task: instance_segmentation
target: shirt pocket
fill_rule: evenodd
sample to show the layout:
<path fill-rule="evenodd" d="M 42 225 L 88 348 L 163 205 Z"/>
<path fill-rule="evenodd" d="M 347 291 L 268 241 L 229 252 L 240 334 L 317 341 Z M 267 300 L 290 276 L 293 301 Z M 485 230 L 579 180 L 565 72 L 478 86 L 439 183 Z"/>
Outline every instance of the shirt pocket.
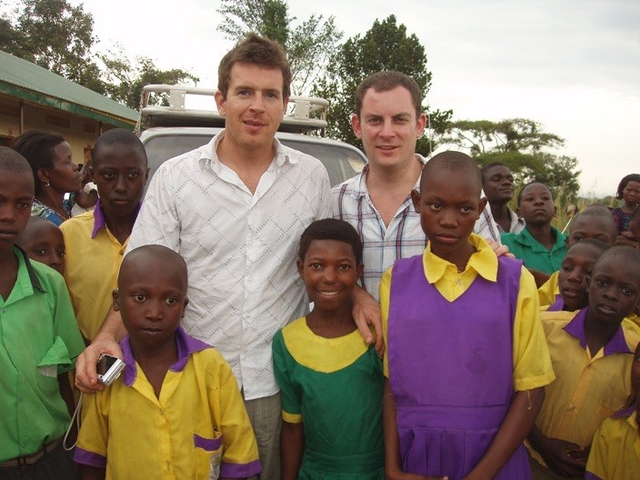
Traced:
<path fill-rule="evenodd" d="M 197 478 L 207 478 L 210 480 L 217 480 L 220 475 L 220 471 L 222 455 L 222 442 L 223 438 L 221 433 L 214 430 L 213 434 L 213 438 L 204 437 L 194 433 L 194 442 L 196 461 Z"/>
<path fill-rule="evenodd" d="M 37 366 L 38 373 L 37 378 L 37 382 L 43 393 L 50 394 L 55 394 L 58 390 L 58 380 L 57 378 L 60 373 L 70 369 L 72 365 L 67 347 L 61 337 L 56 336 L 52 346 L 48 350 L 40 361 Z"/>

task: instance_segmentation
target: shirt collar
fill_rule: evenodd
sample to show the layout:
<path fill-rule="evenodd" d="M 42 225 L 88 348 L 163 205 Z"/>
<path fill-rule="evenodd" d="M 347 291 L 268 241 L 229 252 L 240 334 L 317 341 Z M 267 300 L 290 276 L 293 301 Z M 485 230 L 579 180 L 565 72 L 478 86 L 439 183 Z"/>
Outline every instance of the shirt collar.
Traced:
<path fill-rule="evenodd" d="M 565 306 L 564 302 L 561 296 L 557 294 L 556 300 L 548 307 L 547 311 L 560 311 L 564 310 L 564 306 Z"/>
<path fill-rule="evenodd" d="M 217 155 L 217 149 L 220 142 L 226 133 L 224 129 L 217 134 L 216 134 L 208 144 L 200 148 L 200 155 L 199 162 L 202 167 L 206 165 L 221 164 L 221 163 Z M 285 149 L 282 143 L 278 139 L 274 137 L 273 144 L 275 151 L 274 159 L 272 163 L 279 167 L 288 162 L 292 164 L 296 164 L 300 162 L 301 158 L 296 155 L 290 155 L 289 151 Z"/>
<path fill-rule="evenodd" d="M 175 372 L 181 372 L 184 368 L 191 354 L 213 347 L 205 343 L 190 336 L 179 325 L 175 333 L 175 338 L 177 349 L 177 362 L 170 366 L 169 370 Z M 134 357 L 128 335 L 123 338 L 120 344 L 123 352 L 123 356 L 125 364 L 124 377 L 124 382 L 126 386 L 131 386 L 135 381 L 137 374 L 136 361 Z"/>
<path fill-rule="evenodd" d="M 27 254 L 25 250 L 24 250 L 16 244 L 14 244 L 14 248 L 21 254 L 23 260 L 29 277 L 29 280 L 34 290 L 36 289 L 44 293 L 45 291 L 35 271 Z"/>
<path fill-rule="evenodd" d="M 586 322 L 588 311 L 588 307 L 579 311 L 576 315 L 564 328 L 565 331 L 580 341 L 580 345 L 585 349 L 587 348 L 586 327 Z M 629 348 L 625 339 L 622 326 L 619 326 L 617 330 L 604 347 L 603 355 L 607 356 L 616 353 L 632 353 Z"/>
<path fill-rule="evenodd" d="M 636 407 L 635 403 L 627 407 L 625 407 L 619 410 L 612 415 L 612 418 L 622 418 L 629 417 L 635 412 L 636 408 Z"/>
<path fill-rule="evenodd" d="M 534 252 L 539 251 L 549 253 L 549 251 L 536 240 L 526 227 L 519 233 L 514 235 L 513 240 L 524 245 L 530 246 Z M 555 228 L 556 227 L 551 226 L 551 230 L 555 237 L 555 241 L 550 252 L 553 252 L 564 247 L 565 245 L 565 235 Z"/>
<path fill-rule="evenodd" d="M 94 215 L 94 224 L 91 236 L 92 239 L 96 237 L 99 231 L 104 228 L 105 229 L 107 228 L 106 219 L 104 212 L 102 208 L 100 199 L 98 199 L 95 206 L 93 211 Z M 136 219 L 141 207 L 141 202 L 139 202 L 136 208 L 135 213 Z"/>
<path fill-rule="evenodd" d="M 476 250 L 476 251 L 470 258 L 465 269 L 465 272 L 471 269 L 475 270 L 477 274 L 489 281 L 495 282 L 497 280 L 498 260 L 491 247 L 479 236 L 475 234 L 470 234 L 469 241 Z M 434 284 L 443 277 L 447 268 L 452 267 L 458 269 L 455 265 L 437 256 L 431 252 L 431 246 L 429 242 L 425 251 L 423 262 L 425 274 L 428 282 Z"/>
<path fill-rule="evenodd" d="M 352 193 L 352 197 L 357 200 L 359 198 L 364 196 L 368 196 L 368 189 L 366 184 L 366 180 L 368 173 L 370 169 L 370 164 L 366 163 L 361 172 L 359 176 L 357 184 L 354 188 Z M 416 153 L 415 157 L 422 165 L 426 164 L 427 160 L 422 156 Z M 419 191 L 420 187 L 420 178 L 419 176 L 414 186 L 414 189 Z"/>

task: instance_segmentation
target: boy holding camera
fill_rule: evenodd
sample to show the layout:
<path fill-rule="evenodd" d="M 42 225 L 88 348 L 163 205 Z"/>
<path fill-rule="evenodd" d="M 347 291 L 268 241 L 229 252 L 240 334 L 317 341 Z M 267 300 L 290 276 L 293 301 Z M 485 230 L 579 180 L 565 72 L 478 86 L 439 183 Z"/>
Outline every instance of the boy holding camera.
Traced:
<path fill-rule="evenodd" d="M 187 303 L 187 269 L 184 260 L 174 251 L 159 245 L 147 245 L 132 250 L 123 260 L 118 277 L 118 290 L 113 293 L 115 311 L 120 311 L 128 335 L 121 342 L 125 365 L 124 374 L 107 389 L 89 396 L 74 458 L 79 465 L 82 480 L 102 478 L 129 479 L 156 478 L 247 478 L 260 473 L 256 440 L 233 373 L 221 355 L 210 346 L 189 336 L 179 325 Z"/>

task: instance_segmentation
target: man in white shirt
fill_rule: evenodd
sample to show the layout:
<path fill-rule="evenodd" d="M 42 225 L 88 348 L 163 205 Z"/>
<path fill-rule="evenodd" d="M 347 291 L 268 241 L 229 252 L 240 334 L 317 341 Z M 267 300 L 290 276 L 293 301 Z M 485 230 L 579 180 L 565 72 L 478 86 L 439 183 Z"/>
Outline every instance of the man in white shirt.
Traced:
<path fill-rule="evenodd" d="M 191 335 L 212 345 L 220 351 L 231 366 L 239 382 L 258 442 L 263 480 L 280 478 L 279 445 L 281 414 L 279 391 L 273 372 L 270 344 L 276 332 L 292 320 L 304 315 L 308 306 L 303 283 L 299 277 L 295 261 L 301 233 L 313 221 L 331 216 L 329 178 L 320 160 L 282 145 L 275 137 L 290 95 L 291 72 L 283 49 L 275 42 L 250 34 L 225 56 L 220 63 L 215 98 L 219 113 L 225 117 L 225 129 L 204 146 L 165 162 L 153 176 L 129 242 L 129 250 L 145 244 L 162 244 L 178 252 L 186 261 L 189 272 L 189 301 L 182 324 Z M 97 389 L 93 367 L 99 351 L 119 352 L 113 341 L 123 335 L 121 320 L 111 313 L 99 334 L 78 363 L 78 387 L 87 392 Z M 372 337 L 364 324 L 361 328 L 366 339 Z"/>
<path fill-rule="evenodd" d="M 397 71 L 381 71 L 366 78 L 357 88 L 355 102 L 355 113 L 351 119 L 353 129 L 357 137 L 362 140 L 368 163 L 362 172 L 332 189 L 333 215 L 352 224 L 360 234 L 364 248 L 364 271 L 361 281 L 362 287 L 375 298 L 379 298 L 379 285 L 382 274 L 398 259 L 423 253 L 427 240 L 420 224 L 420 215 L 416 212 L 411 199 L 411 191 L 419 188 L 422 169 L 427 160 L 415 152 L 417 139 L 423 135 L 427 119 L 422 110 L 422 94 L 418 85 L 411 77 Z M 476 223 L 474 231 L 486 239 L 499 242 L 498 230 L 489 213 L 488 218 L 483 214 Z"/>

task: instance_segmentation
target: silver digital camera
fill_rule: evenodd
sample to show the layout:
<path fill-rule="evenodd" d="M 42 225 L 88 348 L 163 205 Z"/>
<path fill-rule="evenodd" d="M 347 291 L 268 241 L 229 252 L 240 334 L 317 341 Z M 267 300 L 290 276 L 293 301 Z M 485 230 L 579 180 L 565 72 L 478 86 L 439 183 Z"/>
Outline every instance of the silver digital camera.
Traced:
<path fill-rule="evenodd" d="M 97 368 L 98 380 L 103 384 L 108 386 L 115 380 L 118 378 L 125 366 L 125 362 L 116 357 L 105 353 L 100 355 L 97 364 Z"/>

